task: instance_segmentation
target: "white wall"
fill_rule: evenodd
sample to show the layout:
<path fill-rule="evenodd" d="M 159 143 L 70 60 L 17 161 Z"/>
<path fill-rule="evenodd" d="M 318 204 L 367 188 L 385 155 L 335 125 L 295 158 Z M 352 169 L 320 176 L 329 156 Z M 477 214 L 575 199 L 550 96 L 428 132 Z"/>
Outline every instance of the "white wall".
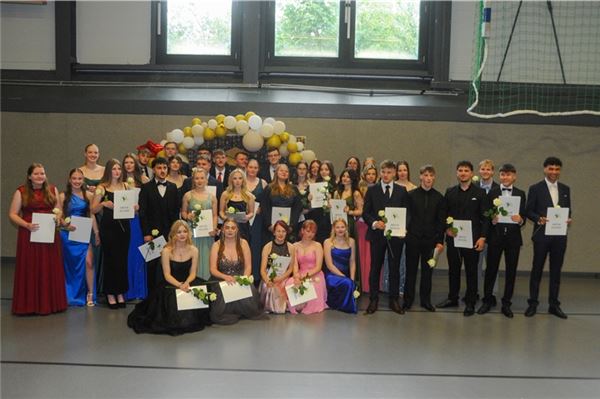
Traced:
<path fill-rule="evenodd" d="M 4 69 L 55 70 L 55 33 L 54 2 L 49 2 L 44 5 L 8 4 L 0 3 L 1 47 L 0 67 Z"/>
<path fill-rule="evenodd" d="M 76 9 L 77 43 L 77 57 L 79 63 L 92 64 L 148 64 L 151 56 L 151 38 L 150 15 L 151 5 L 149 1 L 110 2 L 88 1 L 78 1 Z"/>

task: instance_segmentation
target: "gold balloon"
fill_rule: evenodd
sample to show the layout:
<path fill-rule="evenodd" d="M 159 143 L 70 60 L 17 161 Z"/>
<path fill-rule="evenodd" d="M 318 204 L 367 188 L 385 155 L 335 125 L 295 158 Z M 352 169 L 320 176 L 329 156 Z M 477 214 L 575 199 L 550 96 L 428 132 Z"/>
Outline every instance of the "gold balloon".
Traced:
<path fill-rule="evenodd" d="M 202 122 L 200 118 L 193 118 L 192 121 L 192 126 L 196 125 L 200 125 Z"/>
<path fill-rule="evenodd" d="M 297 166 L 299 162 L 303 160 L 302 154 L 298 152 L 293 152 L 295 153 L 291 153 L 288 158 L 288 161 L 291 166 Z"/>
<path fill-rule="evenodd" d="M 235 117 L 236 121 L 243 120 L 245 119 L 245 116 L 242 114 L 237 114 Z"/>
<path fill-rule="evenodd" d="M 266 144 L 269 149 L 275 148 L 279 148 L 280 147 L 282 143 L 280 137 L 277 135 L 273 135 L 268 139 Z"/>
<path fill-rule="evenodd" d="M 209 141 L 214 139 L 216 135 L 215 133 L 216 132 L 211 129 L 207 127 L 204 131 L 203 133 L 204 139 Z"/>
<path fill-rule="evenodd" d="M 249 112 L 246 112 L 245 116 L 245 120 L 248 121 L 251 116 L 252 116 L 256 114 L 252 111 L 247 111 Z"/>
<path fill-rule="evenodd" d="M 187 148 L 182 144 L 184 143 L 180 143 L 178 146 L 178 150 L 180 154 L 185 154 L 187 152 Z"/>
<path fill-rule="evenodd" d="M 282 142 L 287 142 L 289 138 L 289 133 L 284 131 L 284 132 L 280 134 L 280 139 L 281 137 Z"/>
<path fill-rule="evenodd" d="M 225 136 L 226 134 L 226 130 L 223 124 L 220 124 L 215 130 L 215 135 L 220 138 Z"/>
<path fill-rule="evenodd" d="M 166 151 L 162 150 L 158 152 L 156 156 L 157 158 L 160 157 L 165 158 L 166 156 L 165 152 Z"/>
<path fill-rule="evenodd" d="M 290 142 L 287 144 L 287 148 L 290 153 L 293 153 L 298 152 L 298 148 L 297 143 L 294 143 Z"/>
<path fill-rule="evenodd" d="M 215 119 L 219 124 L 223 123 L 225 116 L 224 114 L 220 114 L 216 116 Z"/>
<path fill-rule="evenodd" d="M 193 137 L 192 130 L 192 128 L 188 126 L 189 127 L 184 127 L 183 131 L 184 133 L 184 137 Z"/>

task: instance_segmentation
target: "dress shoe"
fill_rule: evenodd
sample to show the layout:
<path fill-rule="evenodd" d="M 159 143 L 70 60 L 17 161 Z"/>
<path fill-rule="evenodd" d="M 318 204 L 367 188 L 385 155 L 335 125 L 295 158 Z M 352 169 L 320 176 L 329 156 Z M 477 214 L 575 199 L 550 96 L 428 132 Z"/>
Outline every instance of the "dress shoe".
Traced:
<path fill-rule="evenodd" d="M 474 315 L 475 311 L 474 306 L 472 305 L 467 305 L 464 310 L 463 314 L 467 317 Z"/>
<path fill-rule="evenodd" d="M 484 302 L 477 311 L 478 314 L 482 315 L 489 312 L 491 309 L 491 304 Z"/>
<path fill-rule="evenodd" d="M 506 316 L 508 318 L 513 318 L 513 313 L 510 308 L 509 306 L 502 306 L 501 310 L 502 314 Z"/>
<path fill-rule="evenodd" d="M 458 307 L 458 302 L 454 300 L 447 299 L 443 301 L 436 305 L 437 308 L 441 308 Z"/>
<path fill-rule="evenodd" d="M 378 307 L 378 299 L 371 299 L 367 308 L 366 311 L 367 314 L 372 314 L 376 312 Z"/>
<path fill-rule="evenodd" d="M 559 306 L 550 306 L 548 310 L 549 313 L 554 315 L 562 319 L 567 319 L 567 315 L 561 310 Z"/>
<path fill-rule="evenodd" d="M 403 308 L 400 305 L 397 299 L 392 299 L 389 304 L 390 310 L 391 310 L 396 313 L 400 314 L 404 314 L 405 312 Z"/>
<path fill-rule="evenodd" d="M 429 303 L 424 303 L 426 304 L 421 304 L 421 307 L 429 311 L 430 312 L 435 312 L 436 309 L 435 308 L 433 305 Z"/>
<path fill-rule="evenodd" d="M 537 306 L 535 305 L 529 305 L 524 314 L 527 317 L 531 317 L 535 315 L 537 311 Z"/>
<path fill-rule="evenodd" d="M 411 309 L 412 305 L 411 303 L 405 302 L 402 305 L 402 309 L 405 311 L 407 311 Z"/>
<path fill-rule="evenodd" d="M 111 303 L 109 302 L 107 303 L 109 308 L 110 309 L 114 310 L 119 308 L 119 304 L 117 303 Z"/>

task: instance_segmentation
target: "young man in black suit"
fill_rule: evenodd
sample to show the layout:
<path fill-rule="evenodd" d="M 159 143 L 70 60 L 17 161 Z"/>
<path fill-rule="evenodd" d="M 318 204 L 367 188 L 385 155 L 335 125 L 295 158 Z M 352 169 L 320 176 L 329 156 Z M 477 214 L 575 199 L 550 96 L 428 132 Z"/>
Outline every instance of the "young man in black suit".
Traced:
<path fill-rule="evenodd" d="M 504 253 L 506 270 L 505 271 L 505 286 L 501 311 L 508 318 L 513 318 L 513 313 L 510 308 L 514 287 L 522 239 L 521 230 L 525 223 L 525 211 L 526 201 L 525 192 L 513 186 L 517 176 L 516 168 L 511 164 L 503 164 L 499 171 L 501 186 L 491 188 L 488 194 L 488 199 L 492 205 L 496 201 L 501 201 L 502 197 L 509 196 L 520 197 L 519 213 L 511 216 L 512 223 L 498 223 L 498 214 L 493 218 L 487 239 L 488 249 L 486 263 L 483 305 L 478 309 L 477 314 L 485 314 L 495 305 L 493 290 L 495 285 L 502 253 Z"/>
<path fill-rule="evenodd" d="M 267 154 L 267 158 L 268 162 L 266 165 L 261 165 L 260 172 L 260 177 L 268 183 L 272 181 L 278 165 L 281 161 L 281 156 L 280 152 L 278 148 L 273 148 L 268 150 Z"/>
<path fill-rule="evenodd" d="M 388 252 L 390 279 L 389 291 L 390 309 L 399 314 L 403 314 L 404 310 L 398 302 L 399 294 L 399 275 L 400 259 L 405 239 L 397 237 L 392 237 L 388 240 L 385 235 L 386 225 L 379 214 L 387 207 L 408 207 L 408 193 L 404 187 L 393 183 L 397 165 L 392 161 L 386 160 L 380 164 L 380 182 L 369 188 L 366 193 L 363 214 L 363 218 L 370 228 L 367 230 L 366 239 L 370 241 L 371 247 L 371 268 L 369 277 L 370 287 L 370 302 L 367 309 L 367 314 L 371 314 L 377 311 L 380 277 L 386 251 Z M 407 213 L 407 222 L 409 216 Z"/>
<path fill-rule="evenodd" d="M 168 172 L 168 163 L 166 159 L 159 157 L 154 160 L 153 165 L 154 178 L 142 186 L 139 196 L 139 213 L 142 232 L 144 236 L 144 241 L 148 242 L 161 235 L 167 239 L 172 224 L 178 219 L 180 207 L 179 198 L 176 185 L 165 180 Z M 147 281 L 148 293 L 157 288 L 157 286 L 163 279 L 160 257 L 147 263 Z M 156 237 L 152 235 L 152 230 L 158 230 L 158 234 Z"/>
<path fill-rule="evenodd" d="M 404 298 L 403 309 L 409 310 L 415 298 L 415 289 L 417 272 L 419 268 L 419 257 L 421 261 L 420 306 L 429 311 L 436 311 L 431 302 L 432 266 L 428 264 L 436 250 L 440 253 L 444 247 L 444 238 L 446 211 L 443 195 L 433 188 L 436 175 L 435 169 L 430 165 L 426 165 L 420 168 L 420 186 L 408 193 L 410 220 L 408 224 L 406 242 L 406 281 L 404 289 Z"/>
<path fill-rule="evenodd" d="M 555 157 L 549 157 L 543 162 L 545 179 L 531 186 L 527 196 L 526 215 L 535 225 L 532 236 L 534 251 L 530 281 L 530 296 L 528 301 L 529 305 L 525 313 L 528 318 L 536 314 L 538 303 L 539 287 L 546 258 L 549 254 L 549 270 L 550 274 L 549 295 L 549 313 L 563 319 L 568 317 L 560 308 L 559 293 L 561 271 L 567 244 L 567 236 L 549 236 L 545 234 L 545 225 L 547 221 L 547 208 L 558 207 L 569 208 L 569 218 L 566 222 L 570 224 L 571 206 L 569 187 L 558 182 L 562 166 L 561 160 Z"/>
<path fill-rule="evenodd" d="M 456 171 L 459 184 L 447 189 L 445 196 L 447 211 L 447 216 L 457 220 L 471 221 L 472 235 L 474 248 L 457 248 L 454 244 L 455 234 L 451 228 L 446 229 L 447 255 L 449 267 L 449 291 L 448 298 L 437 305 L 438 308 L 457 307 L 458 303 L 460 287 L 460 273 L 463 260 L 465 265 L 465 272 L 467 283 L 464 316 L 472 316 L 475 312 L 474 308 L 477 298 L 477 265 L 479 254 L 484 248 L 489 223 L 484 215 L 487 208 L 487 199 L 485 191 L 472 183 L 473 171 L 473 164 L 468 161 L 462 161 L 457 164 Z"/>
<path fill-rule="evenodd" d="M 231 169 L 227 163 L 227 157 L 225 151 L 222 149 L 217 149 L 212 152 L 213 158 L 213 164 L 209 172 L 209 174 L 215 178 L 219 183 L 221 183 L 224 189 L 227 188 L 229 176 Z M 221 199 L 218 197 L 219 201 Z"/>

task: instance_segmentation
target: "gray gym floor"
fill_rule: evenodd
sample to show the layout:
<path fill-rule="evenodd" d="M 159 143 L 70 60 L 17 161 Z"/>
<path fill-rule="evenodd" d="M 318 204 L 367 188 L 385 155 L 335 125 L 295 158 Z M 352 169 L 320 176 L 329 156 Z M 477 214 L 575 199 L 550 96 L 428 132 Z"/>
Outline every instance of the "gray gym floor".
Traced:
<path fill-rule="evenodd" d="M 569 315 L 568 321 L 546 314 L 547 307 L 542 304 L 537 315 L 530 319 L 523 316 L 527 294 L 527 276 L 519 276 L 513 305 L 514 319 L 508 320 L 496 309 L 487 315 L 464 318 L 462 308 L 429 313 L 416 306 L 403 317 L 388 310 L 386 297 L 380 300 L 381 310 L 372 316 L 363 315 L 367 299 L 361 297 L 361 310 L 357 316 L 330 310 L 310 316 L 273 315 L 266 321 L 242 321 L 232 326 L 214 326 L 197 333 L 178 336 L 137 335 L 125 325 L 127 316 L 133 305 L 124 310 L 110 310 L 102 305 L 92 308 L 71 308 L 66 312 L 49 316 L 15 317 L 10 314 L 13 265 L 3 263 L 1 284 L 2 398 L 107 398 L 260 397 L 307 397 L 516 398 L 598 398 L 600 390 L 600 280 L 589 277 L 564 276 L 561 288 L 562 309 Z M 441 270 L 434 273 L 433 302 L 441 301 L 447 293 L 447 274 Z M 541 303 L 546 299 L 548 278 L 544 276 Z"/>

